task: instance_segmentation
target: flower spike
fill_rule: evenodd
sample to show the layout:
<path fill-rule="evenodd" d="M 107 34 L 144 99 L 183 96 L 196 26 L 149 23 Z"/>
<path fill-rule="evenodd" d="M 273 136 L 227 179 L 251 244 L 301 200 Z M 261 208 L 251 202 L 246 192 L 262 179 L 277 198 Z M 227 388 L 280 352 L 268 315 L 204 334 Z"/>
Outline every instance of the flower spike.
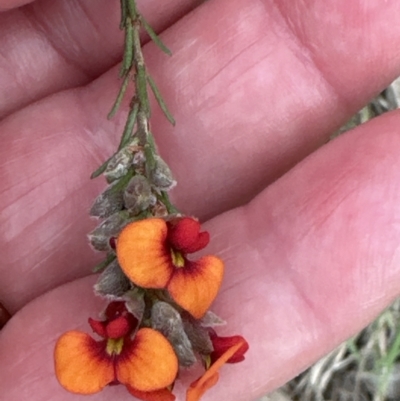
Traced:
<path fill-rule="evenodd" d="M 200 362 L 205 370 L 204 375 L 191 384 L 187 392 L 187 401 L 198 401 L 205 392 L 219 381 L 219 369 L 223 364 L 241 362 L 249 346 L 242 336 L 219 337 L 213 329 L 226 322 L 209 310 L 221 286 L 224 272 L 224 262 L 214 255 L 189 256 L 204 249 L 210 243 L 210 233 L 202 230 L 200 222 L 195 218 L 182 215 L 172 203 L 168 192 L 176 183 L 168 165 L 159 154 L 151 130 L 151 105 L 148 89 L 152 89 L 159 104 L 169 120 L 173 120 L 148 70 L 142 50 L 140 36 L 143 26 L 160 48 L 166 49 L 139 11 L 136 0 L 120 1 L 121 13 L 120 28 L 125 31 L 124 54 L 120 69 L 121 87 L 109 116 L 113 116 L 121 105 L 130 83 L 134 83 L 134 94 L 129 103 L 129 109 L 119 145 L 115 152 L 91 177 L 103 174 L 109 186 L 96 198 L 89 214 L 103 220 L 88 236 L 93 248 L 106 253 L 105 258 L 93 270 L 101 273 L 94 287 L 95 295 L 105 298 L 109 304 L 98 320 L 89 318 L 89 324 L 97 340 L 90 335 L 79 331 L 68 331 L 58 339 L 54 351 L 56 376 L 63 387 L 73 393 L 85 395 L 96 393 L 108 385 L 123 384 L 132 396 L 143 401 L 176 401 L 172 392 L 179 368 L 187 369 Z"/>

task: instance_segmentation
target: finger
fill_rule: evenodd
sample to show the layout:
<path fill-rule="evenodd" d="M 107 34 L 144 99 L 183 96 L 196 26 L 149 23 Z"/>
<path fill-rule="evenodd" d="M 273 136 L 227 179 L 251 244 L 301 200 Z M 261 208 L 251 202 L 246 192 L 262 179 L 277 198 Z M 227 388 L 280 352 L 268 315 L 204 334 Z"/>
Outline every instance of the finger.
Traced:
<path fill-rule="evenodd" d="M 250 205 L 226 213 L 210 221 L 206 226 L 213 236 L 208 252 L 215 250 L 226 262 L 226 272 L 222 291 L 212 309 L 229 322 L 220 334 L 241 333 L 249 341 L 250 349 L 244 362 L 235 366 L 225 366 L 221 371 L 221 381 L 203 400 L 231 399 L 237 401 L 250 400 L 284 383 L 333 347 L 365 326 L 376 314 L 396 297 L 400 290 L 399 248 L 400 238 L 400 215 L 398 209 L 400 198 L 399 154 L 400 146 L 398 131 L 400 116 L 398 112 L 375 120 L 335 140 L 312 155 L 262 193 Z M 95 278 L 89 277 L 60 287 L 36 300 L 19 312 L 0 334 L 0 354 L 7 369 L 0 376 L 0 386 L 9 401 L 17 401 L 22 388 L 39 399 L 70 400 L 54 379 L 52 356 L 55 339 L 65 330 L 77 328 L 88 331 L 86 320 L 89 315 L 94 316 L 99 307 L 90 292 Z M 111 387 L 92 399 L 98 401 L 118 395 L 124 400 L 121 387 Z M 195 377 L 187 372 L 181 377 L 185 385 Z M 185 386 L 179 384 L 178 393 Z"/>
<path fill-rule="evenodd" d="M 373 121 L 327 145 L 306 159 L 260 195 L 245 208 L 227 213 L 212 221 L 211 232 L 218 230 L 213 246 L 226 262 L 228 279 L 223 288 L 223 297 L 218 305 L 229 322 L 234 320 L 236 325 L 255 346 L 246 373 L 251 379 L 252 398 L 248 396 L 248 386 L 235 371 L 226 389 L 240 381 L 237 400 L 242 400 L 255 398 L 282 385 L 343 341 L 358 332 L 374 319 L 380 311 L 394 301 L 400 294 L 399 242 L 400 238 L 399 187 L 400 182 L 398 153 L 400 149 L 399 128 L 400 113 L 396 112 Z M 223 389 L 219 388 L 214 395 L 216 400 L 223 396 Z"/>
<path fill-rule="evenodd" d="M 331 51 L 332 63 L 342 74 L 343 82 L 353 79 L 351 88 L 344 85 L 335 92 L 319 71 L 299 56 L 305 49 L 293 49 L 293 41 L 276 33 L 282 31 L 282 21 L 266 14 L 262 3 L 237 0 L 229 3 L 221 1 L 208 3 L 165 33 L 165 38 L 176 49 L 174 57 L 168 59 L 149 44 L 146 50 L 150 66 L 178 122 L 176 129 L 170 128 L 156 108 L 154 115 L 154 128 L 161 151 L 177 176 L 179 184 L 175 193 L 175 199 L 184 212 L 206 218 L 243 203 L 327 138 L 328 134 L 375 91 L 380 89 L 397 74 L 398 66 L 393 58 L 382 63 L 383 53 L 400 41 L 400 26 L 393 24 L 395 32 L 382 31 L 382 18 L 390 19 L 400 3 L 386 2 L 389 8 L 379 14 L 360 9 L 360 15 L 352 14 L 360 23 L 360 32 L 376 32 L 383 42 L 354 43 L 351 35 L 357 32 L 350 29 L 349 37 L 341 42 L 343 47 L 349 42 L 349 53 L 357 45 L 358 57 L 343 70 L 343 62 Z M 0 247 L 4 256 L 0 274 L 4 287 L 2 295 L 7 307 L 14 311 L 29 300 L 56 285 L 88 273 L 96 257 L 87 250 L 85 236 L 91 225 L 86 216 L 90 204 L 101 183 L 88 183 L 88 173 L 115 150 L 117 136 L 122 130 L 125 114 L 108 123 L 104 118 L 117 89 L 114 69 L 88 87 L 59 94 L 10 117 L 2 126 L 3 146 L 0 150 L 3 177 L 2 184 L 7 189 L 0 201 L 2 227 L 6 227 Z M 245 28 L 237 29 L 232 5 L 243 11 Z M 261 106 L 268 93 L 281 93 L 283 98 L 265 107 Z M 212 17 L 223 11 L 226 17 L 218 24 Z M 321 32 L 332 26 L 321 16 Z M 270 21 L 271 31 L 265 31 L 265 20 Z M 20 157 L 29 150 L 29 159 Z M 17 171 L 24 173 L 15 181 Z M 177 99 L 175 88 L 181 88 Z M 204 35 L 204 26 L 211 27 Z M 247 51 L 249 42 L 255 44 Z M 361 49 L 369 48 L 368 55 Z"/>
<path fill-rule="evenodd" d="M 14 111 L 28 104 L 57 91 L 86 84 L 101 74 L 121 60 L 123 39 L 123 33 L 118 29 L 120 15 L 119 2 L 104 0 L 94 2 L 82 0 L 65 1 L 61 0 L 47 0 L 33 3 L 29 6 L 0 15 L 0 47 L 2 51 L 0 62 L 0 86 L 2 90 L 0 97 L 0 119 Z M 199 4 L 200 0 L 175 0 L 167 2 L 151 1 L 138 1 L 140 9 L 158 33 L 165 29 Z M 8 2 L 3 0 L 3 8 L 19 6 L 27 2 Z"/>
<path fill-rule="evenodd" d="M 305 1 L 293 7 L 292 1 L 267 2 L 239 0 L 232 1 L 220 0 L 207 5 L 177 24 L 164 35 L 165 41 L 174 44 L 175 56 L 166 60 L 160 53 L 151 53 L 150 63 L 167 101 L 178 122 L 175 128 L 163 125 L 163 115 L 155 113 L 154 123 L 159 134 L 158 143 L 176 175 L 179 183 L 175 193 L 185 211 L 208 218 L 247 201 L 317 147 L 326 142 L 331 134 L 374 95 L 381 90 L 400 74 L 400 52 L 392 44 L 400 42 L 400 27 L 392 30 L 381 18 L 388 21 L 400 12 L 400 3 L 392 0 L 382 9 L 382 2 L 373 1 L 368 9 L 357 2 L 348 7 L 348 1 Z M 185 32 L 186 38 L 180 47 L 173 38 L 178 31 Z M 222 21 L 216 19 L 219 14 L 225 15 Z M 196 39 L 195 46 L 187 46 L 191 41 Z M 204 36 L 204 26 L 210 27 Z M 239 24 L 237 9 L 242 17 Z"/>

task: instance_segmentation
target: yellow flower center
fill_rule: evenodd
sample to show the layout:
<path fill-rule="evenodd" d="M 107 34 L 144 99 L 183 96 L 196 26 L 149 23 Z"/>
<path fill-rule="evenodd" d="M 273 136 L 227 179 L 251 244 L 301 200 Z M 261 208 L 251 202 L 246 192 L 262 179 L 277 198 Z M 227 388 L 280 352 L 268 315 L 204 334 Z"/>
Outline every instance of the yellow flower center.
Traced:
<path fill-rule="evenodd" d="M 122 336 L 121 338 L 115 339 L 109 339 L 107 340 L 106 351 L 110 356 L 115 355 L 113 354 L 118 355 L 122 352 L 124 338 Z"/>
<path fill-rule="evenodd" d="M 175 267 L 180 268 L 184 267 L 185 263 L 185 260 L 183 256 L 179 251 L 175 251 L 175 250 L 171 248 L 171 252 L 172 262 Z"/>

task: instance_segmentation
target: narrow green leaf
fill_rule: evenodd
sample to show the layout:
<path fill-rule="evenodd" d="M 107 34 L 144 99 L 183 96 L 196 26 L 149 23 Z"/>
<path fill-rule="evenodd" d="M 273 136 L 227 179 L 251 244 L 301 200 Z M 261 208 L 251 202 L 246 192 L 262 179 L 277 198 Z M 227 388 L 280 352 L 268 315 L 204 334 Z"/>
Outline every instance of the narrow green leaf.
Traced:
<path fill-rule="evenodd" d="M 109 159 L 105 161 L 102 165 L 91 174 L 90 178 L 93 179 L 97 177 L 103 173 L 106 169 L 110 160 L 111 160 L 111 156 Z"/>
<path fill-rule="evenodd" d="M 130 80 L 130 76 L 126 75 L 124 79 L 122 84 L 115 102 L 112 108 L 107 117 L 108 119 L 112 119 L 118 110 L 120 106 L 125 94 Z"/>
<path fill-rule="evenodd" d="M 144 147 L 144 152 L 146 159 L 146 172 L 147 176 L 150 176 L 156 165 L 155 159 L 154 157 L 154 153 L 149 144 L 146 144 Z"/>
<path fill-rule="evenodd" d="M 165 53 L 171 57 L 172 53 L 168 47 L 164 44 L 160 38 L 154 31 L 150 25 L 144 18 L 145 17 L 141 16 L 141 21 L 146 31 L 149 35 L 153 42 Z"/>
<path fill-rule="evenodd" d="M 120 0 L 121 14 L 120 28 L 121 30 L 125 29 L 126 23 L 127 12 L 127 7 L 126 0 Z"/>
<path fill-rule="evenodd" d="M 124 190 L 125 188 L 128 184 L 131 179 L 134 175 L 134 173 L 133 169 L 130 169 L 126 175 L 124 176 L 110 188 L 110 194 L 111 194 Z"/>
<path fill-rule="evenodd" d="M 161 195 L 160 196 L 162 200 L 166 207 L 169 214 L 179 214 L 179 210 L 172 204 L 166 191 L 161 191 Z"/>
<path fill-rule="evenodd" d="M 125 35 L 125 46 L 123 59 L 120 72 L 120 77 L 124 76 L 128 73 L 132 66 L 133 56 L 133 29 L 132 22 L 129 16 L 126 18 Z"/>
<path fill-rule="evenodd" d="M 109 253 L 106 258 L 106 259 L 99 263 L 93 268 L 93 272 L 96 273 L 97 273 L 103 270 L 112 262 L 116 259 L 116 255 L 113 253 Z"/>
<path fill-rule="evenodd" d="M 128 115 L 127 121 L 122 135 L 120 143 L 118 147 L 118 151 L 120 150 L 128 144 L 131 138 L 134 125 L 136 121 L 139 105 L 136 103 L 130 111 Z M 93 179 L 104 173 L 110 161 L 114 155 L 113 155 L 102 164 L 97 170 L 93 172 L 90 178 Z"/>
<path fill-rule="evenodd" d="M 128 143 L 132 136 L 132 132 L 135 124 L 139 106 L 136 102 L 133 107 L 131 109 L 128 115 L 127 121 L 122 135 L 120 143 L 118 147 L 118 151 L 125 147 Z"/>
<path fill-rule="evenodd" d="M 175 120 L 169 111 L 164 100 L 163 99 L 159 90 L 155 83 L 155 82 L 150 75 L 147 75 L 147 79 L 149 84 L 156 99 L 161 109 L 168 120 L 172 125 L 175 125 Z"/>

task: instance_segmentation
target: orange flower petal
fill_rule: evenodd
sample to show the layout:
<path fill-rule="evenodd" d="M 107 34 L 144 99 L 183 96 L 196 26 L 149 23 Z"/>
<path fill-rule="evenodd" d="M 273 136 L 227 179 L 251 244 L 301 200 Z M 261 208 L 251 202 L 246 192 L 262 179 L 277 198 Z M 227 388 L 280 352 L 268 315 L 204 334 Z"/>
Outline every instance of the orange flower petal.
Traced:
<path fill-rule="evenodd" d="M 170 252 L 165 243 L 168 231 L 167 226 L 165 221 L 161 219 L 147 219 L 134 222 L 125 227 L 120 234 L 117 240 L 116 249 L 119 263 L 122 269 L 129 279 L 137 285 L 146 288 L 164 288 L 168 282 L 173 271 Z"/>
<path fill-rule="evenodd" d="M 176 269 L 167 287 L 170 294 L 177 304 L 186 310 L 196 318 L 199 319 L 205 314 L 215 298 L 219 290 L 222 280 L 224 268 L 223 262 L 218 258 L 214 256 L 206 256 L 195 262 L 187 262 L 184 267 Z"/>
<path fill-rule="evenodd" d="M 131 387 L 127 386 L 127 388 L 130 394 L 131 394 L 135 397 L 143 401 L 175 401 L 176 397 L 173 395 L 171 391 L 166 388 L 154 391 L 149 392 L 145 392 L 137 390 Z"/>
<path fill-rule="evenodd" d="M 155 330 L 148 328 L 142 328 L 137 332 L 135 337 L 131 343 L 127 345 L 123 352 L 116 361 L 116 375 L 119 382 L 140 391 L 149 392 L 167 387 L 175 380 L 178 370 L 178 360 L 174 351 L 170 343 L 162 334 Z"/>
<path fill-rule="evenodd" d="M 187 391 L 186 397 L 186 401 L 198 401 L 203 396 L 206 391 L 212 387 L 218 382 L 219 378 L 219 374 L 220 373 L 216 372 L 212 375 L 211 375 L 204 380 L 202 380 L 202 377 L 191 384 Z"/>
<path fill-rule="evenodd" d="M 218 369 L 226 363 L 244 344 L 245 340 L 239 342 L 226 351 L 220 358 L 216 360 L 204 374 L 197 380 L 190 385 L 187 391 L 186 397 L 186 401 L 198 401 L 206 391 L 217 383 L 219 376 Z"/>
<path fill-rule="evenodd" d="M 69 331 L 62 335 L 56 343 L 55 352 L 55 367 L 56 375 L 61 385 L 70 392 L 81 394 L 92 394 L 98 392 L 108 384 L 114 380 L 114 369 L 112 361 L 108 358 L 104 351 L 105 341 L 98 342 L 85 333 L 76 331 Z"/>

